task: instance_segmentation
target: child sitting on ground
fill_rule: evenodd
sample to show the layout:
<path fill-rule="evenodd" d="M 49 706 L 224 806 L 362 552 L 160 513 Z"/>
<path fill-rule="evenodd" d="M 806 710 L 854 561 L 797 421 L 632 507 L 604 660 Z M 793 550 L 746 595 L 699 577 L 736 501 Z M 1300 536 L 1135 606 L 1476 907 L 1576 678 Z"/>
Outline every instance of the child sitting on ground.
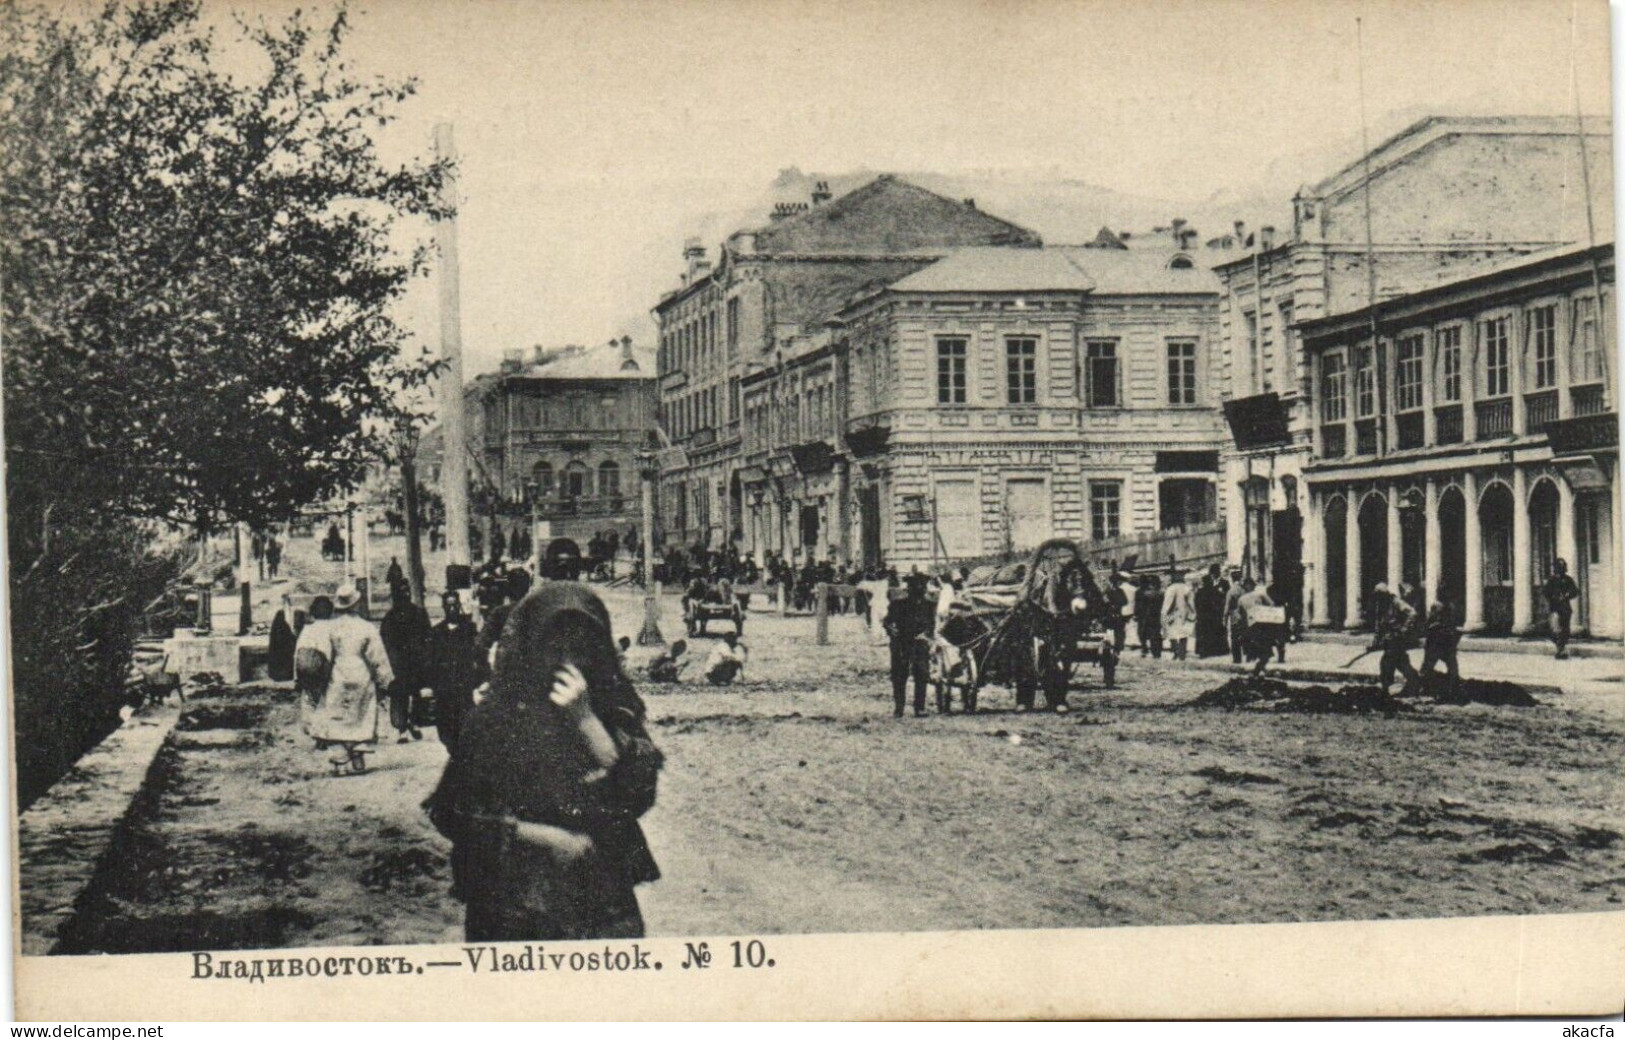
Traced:
<path fill-rule="evenodd" d="M 678 639 L 672 643 L 668 651 L 655 658 L 648 666 L 648 675 L 651 682 L 669 684 L 680 682 L 681 670 L 687 662 L 684 656 L 687 646 L 684 640 Z"/>
<path fill-rule="evenodd" d="M 705 668 L 707 680 L 713 685 L 729 685 L 741 677 L 747 654 L 747 649 L 739 640 L 737 634 L 731 632 L 724 635 L 722 642 L 716 645 L 707 660 Z"/>

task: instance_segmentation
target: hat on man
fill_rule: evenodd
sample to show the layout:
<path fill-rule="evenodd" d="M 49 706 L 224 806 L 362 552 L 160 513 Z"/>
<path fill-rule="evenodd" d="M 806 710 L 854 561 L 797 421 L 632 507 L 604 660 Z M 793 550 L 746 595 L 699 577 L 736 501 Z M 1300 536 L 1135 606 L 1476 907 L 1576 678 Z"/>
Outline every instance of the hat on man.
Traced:
<path fill-rule="evenodd" d="M 335 609 L 341 611 L 352 609 L 357 605 L 360 599 L 360 592 L 354 582 L 347 580 L 336 589 L 333 595 L 333 601 Z"/>

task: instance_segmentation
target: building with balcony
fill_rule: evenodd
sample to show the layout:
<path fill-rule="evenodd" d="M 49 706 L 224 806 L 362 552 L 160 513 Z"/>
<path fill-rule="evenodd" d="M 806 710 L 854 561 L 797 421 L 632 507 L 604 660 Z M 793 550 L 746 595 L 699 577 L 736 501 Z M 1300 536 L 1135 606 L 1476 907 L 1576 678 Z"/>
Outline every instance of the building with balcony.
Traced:
<path fill-rule="evenodd" d="M 1223 457 L 1229 557 L 1271 581 L 1315 561 L 1304 550 L 1304 519 L 1310 507 L 1303 471 L 1311 458 L 1319 425 L 1309 402 L 1311 371 L 1300 340 L 1302 323 L 1401 298 L 1419 288 L 1490 262 L 1587 240 L 1588 209 L 1597 229 L 1612 228 L 1611 138 L 1607 119 L 1586 119 L 1583 134 L 1574 118 L 1431 118 L 1420 121 L 1318 183 L 1303 187 L 1292 201 L 1291 230 L 1235 228 L 1236 250 L 1214 269 L 1220 281 L 1220 351 L 1212 369 L 1233 435 Z M 1348 426 L 1349 451 L 1371 448 L 1378 428 L 1364 420 Z M 1415 442 L 1420 433 L 1415 418 L 1405 418 L 1384 448 Z M 1505 405 L 1491 406 L 1481 428 L 1512 427 Z M 1311 587 L 1325 576 L 1305 574 Z"/>
<path fill-rule="evenodd" d="M 567 537 L 583 542 L 599 531 L 642 529 L 638 455 L 649 447 L 657 398 L 654 351 L 635 348 L 629 337 L 595 348 L 538 349 L 529 357 L 510 351 L 499 372 L 480 375 L 467 388 L 465 397 L 473 462 L 471 478 L 480 523 L 518 526 L 533 518 L 543 524 L 545 538 Z"/>
<path fill-rule="evenodd" d="M 1370 619 L 1370 589 L 1378 582 L 1408 581 L 1429 602 L 1452 602 L 1472 632 L 1515 633 L 1544 629 L 1545 613 L 1540 591 L 1554 558 L 1565 558 L 1581 590 L 1576 630 L 1612 637 L 1620 636 L 1622 579 L 1618 546 L 1618 428 L 1613 244 L 1594 248 L 1568 246 L 1483 265 L 1371 307 L 1356 307 L 1295 325 L 1310 378 L 1311 456 L 1303 471 L 1308 500 L 1307 555 L 1313 564 L 1309 611 L 1314 624 L 1353 628 Z"/>
<path fill-rule="evenodd" d="M 756 551 L 920 568 L 1028 549 L 1055 535 L 1108 544 L 1134 532 L 1212 528 L 1221 508 L 1217 493 L 1223 426 L 1209 386 L 1219 287 L 1206 267 L 1170 239 L 1154 247 L 967 248 L 851 302 L 830 329 L 794 342 L 745 382 L 747 539 Z"/>
<path fill-rule="evenodd" d="M 779 205 L 768 225 L 729 236 L 713 266 L 699 240 L 690 240 L 683 251 L 686 267 L 680 287 L 666 294 L 653 310 L 658 324 L 659 423 L 676 449 L 662 454 L 659 521 L 664 541 L 714 550 L 746 540 L 742 384 L 749 373 L 771 363 L 793 342 L 818 332 L 855 293 L 892 283 L 960 247 L 982 245 L 1038 247 L 1038 235 L 979 210 L 973 200 L 952 200 L 887 175 L 836 199 L 821 185 L 809 203 Z"/>

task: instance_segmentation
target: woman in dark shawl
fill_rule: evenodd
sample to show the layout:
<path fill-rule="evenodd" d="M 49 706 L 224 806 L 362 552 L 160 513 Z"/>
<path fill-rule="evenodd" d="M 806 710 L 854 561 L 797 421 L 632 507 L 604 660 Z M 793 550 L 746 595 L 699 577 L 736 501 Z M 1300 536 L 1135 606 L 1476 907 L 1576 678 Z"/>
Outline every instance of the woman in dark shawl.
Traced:
<path fill-rule="evenodd" d="M 297 636 L 291 623 L 292 608 L 285 599 L 283 608 L 278 610 L 271 625 L 269 636 L 267 671 L 270 680 L 280 682 L 294 680 L 294 657 Z"/>
<path fill-rule="evenodd" d="M 1198 657 L 1220 656 L 1229 652 L 1228 642 L 1225 629 L 1225 606 L 1228 587 L 1220 575 L 1218 566 L 1214 564 L 1195 591 L 1195 650 Z"/>
<path fill-rule="evenodd" d="M 652 805 L 660 757 L 643 728 L 644 706 L 620 667 L 607 612 L 596 594 L 576 583 L 554 582 L 540 587 L 512 608 L 498 646 L 489 697 L 464 718 L 456 752 L 428 804 L 435 826 L 453 842 L 453 892 L 466 901 L 466 941 L 528 941 L 641 937 L 644 928 L 633 887 L 660 876 L 637 819 Z"/>

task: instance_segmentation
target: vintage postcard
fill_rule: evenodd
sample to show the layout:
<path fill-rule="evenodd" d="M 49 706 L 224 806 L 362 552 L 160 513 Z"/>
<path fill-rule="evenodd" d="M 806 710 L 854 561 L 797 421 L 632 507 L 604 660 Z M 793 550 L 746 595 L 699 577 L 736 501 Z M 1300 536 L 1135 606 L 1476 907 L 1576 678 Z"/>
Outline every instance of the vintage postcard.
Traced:
<path fill-rule="evenodd" d="M 0 278 L 17 1015 L 38 1020 L 549 1018 L 1169 1018 L 1603 1014 L 1625 1006 L 1625 699 L 1610 11 L 1600 0 L 1008 0 L 642 0 L 19 0 L 0 7 Z"/>

